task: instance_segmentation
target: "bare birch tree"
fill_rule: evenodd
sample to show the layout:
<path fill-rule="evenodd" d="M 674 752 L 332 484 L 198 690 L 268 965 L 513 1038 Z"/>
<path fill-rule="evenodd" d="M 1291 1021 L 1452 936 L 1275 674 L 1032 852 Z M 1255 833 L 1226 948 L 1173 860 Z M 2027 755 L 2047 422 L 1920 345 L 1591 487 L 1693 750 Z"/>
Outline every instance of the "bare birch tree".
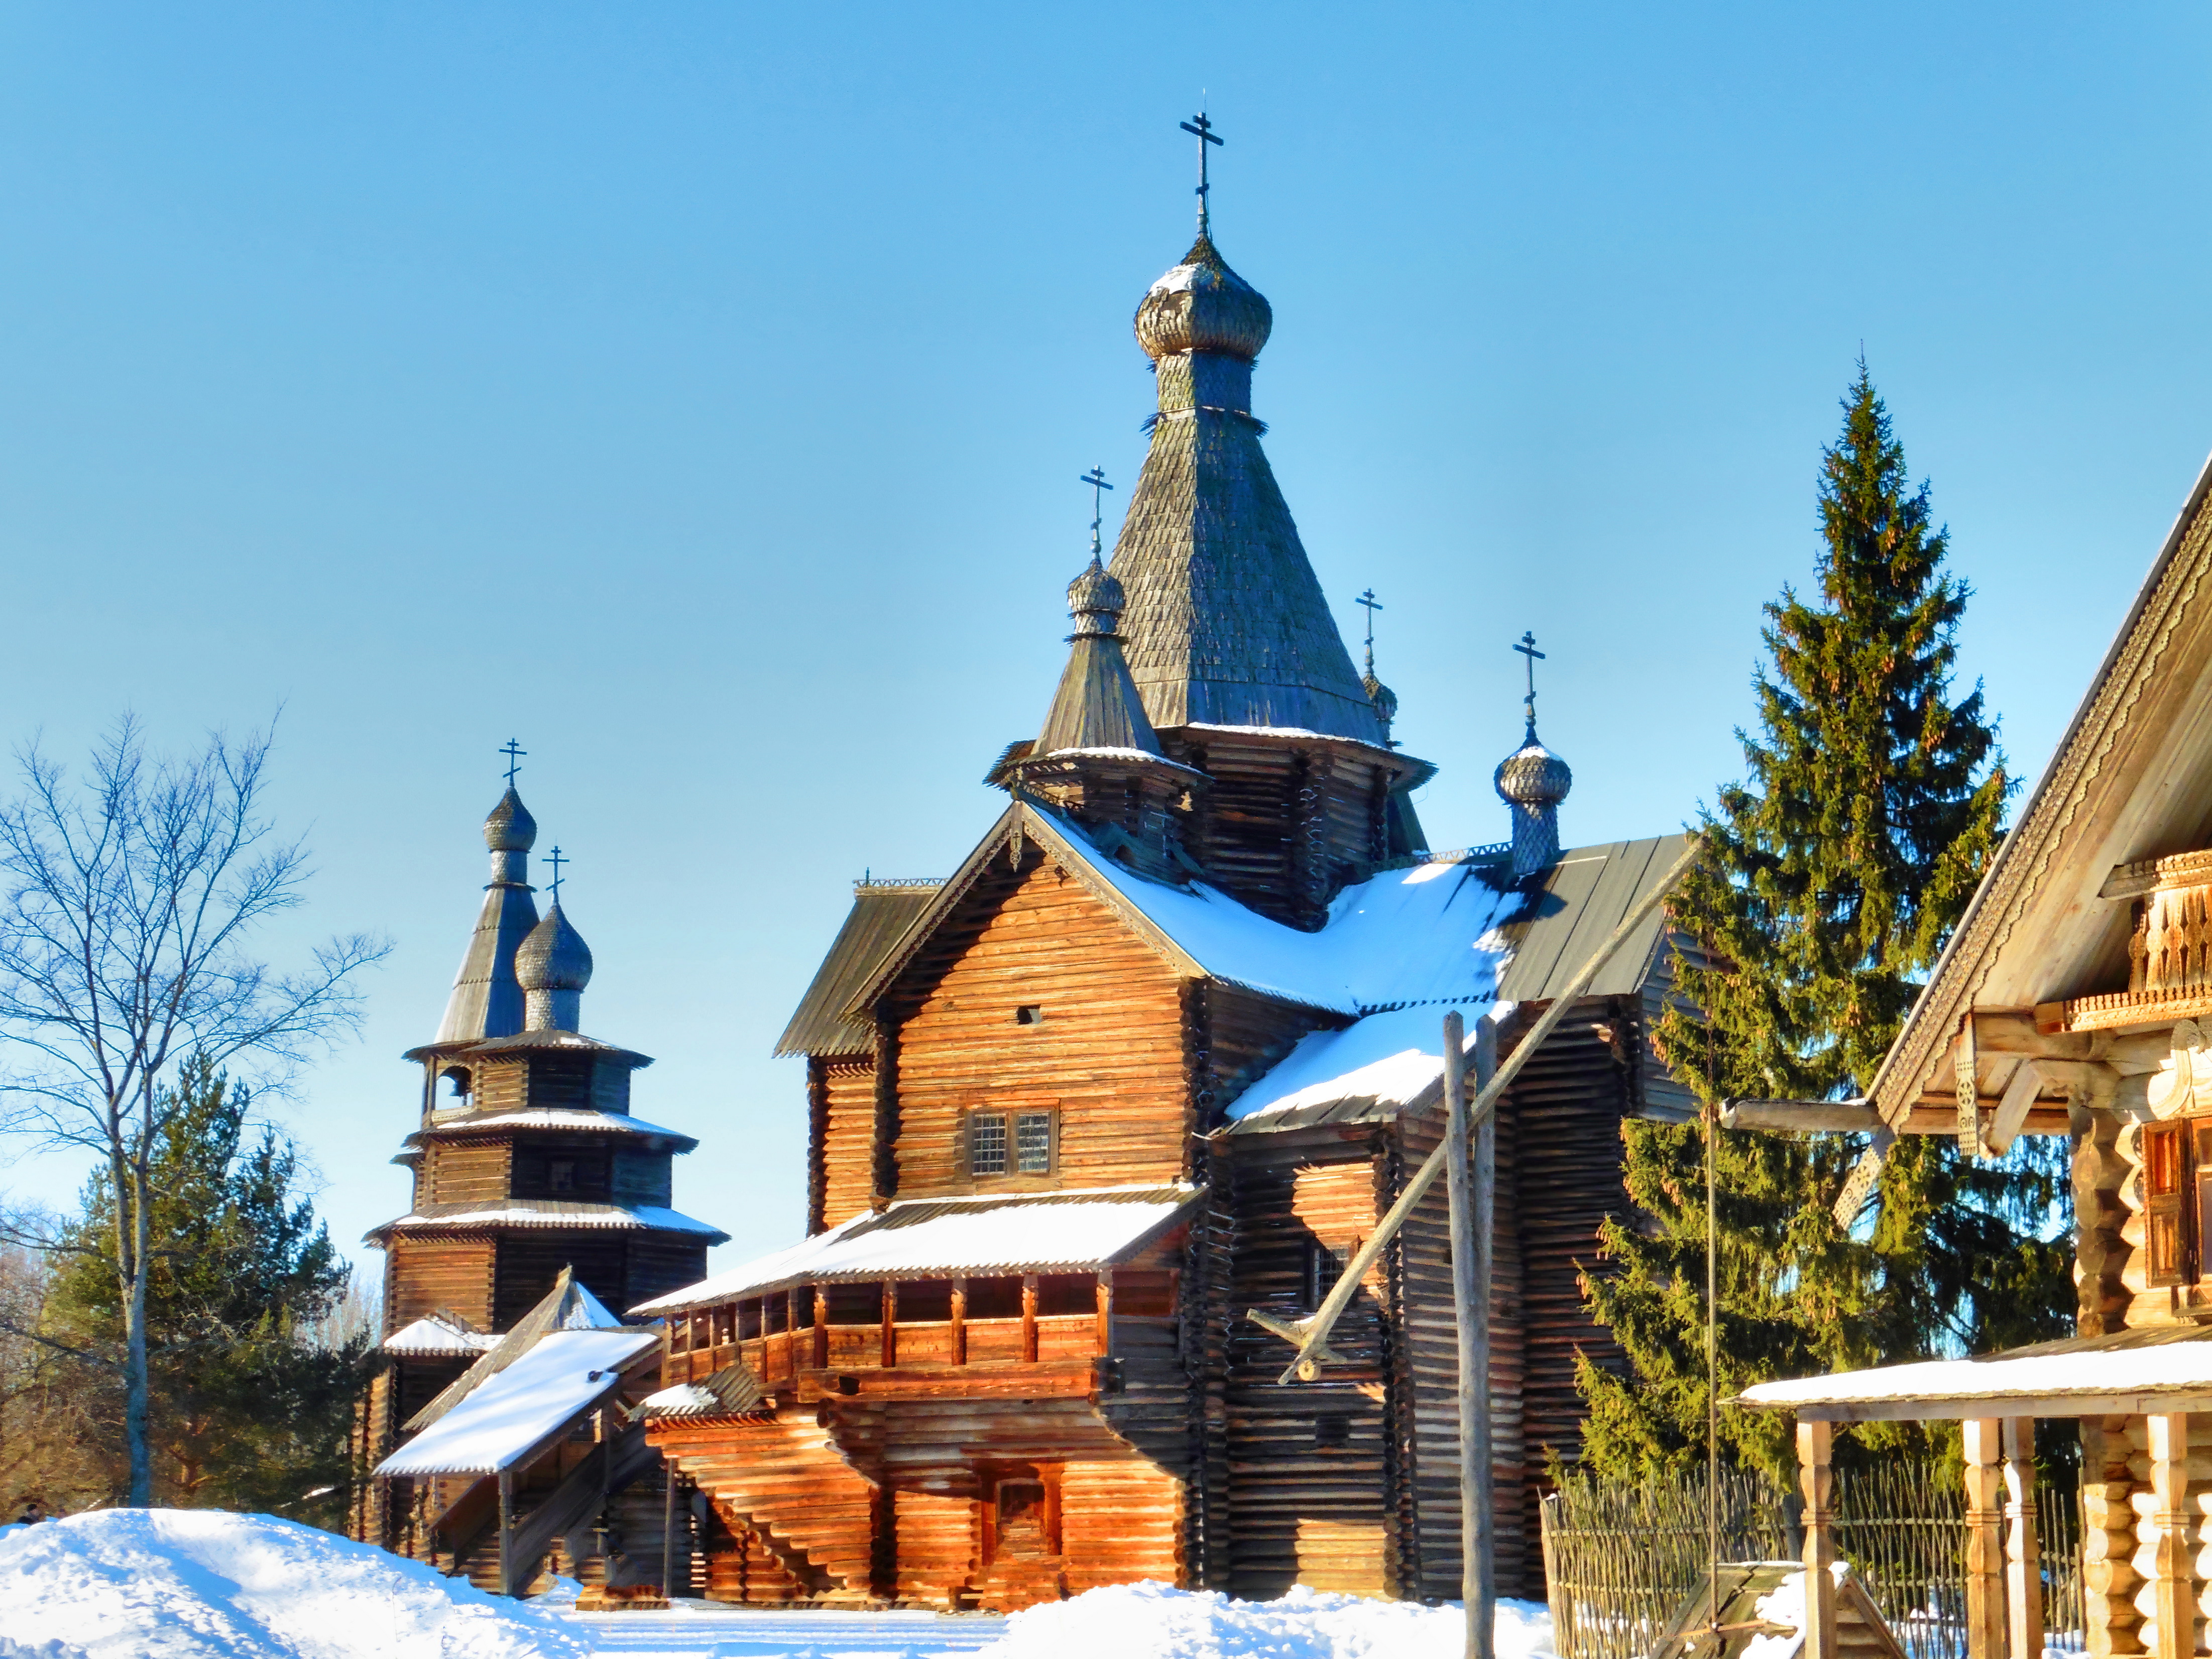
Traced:
<path fill-rule="evenodd" d="M 150 1169 L 167 1120 L 181 1104 L 173 1073 L 195 1054 L 219 1066 L 241 1056 L 277 1081 L 360 1018 L 359 972 L 386 955 L 387 943 L 367 933 L 333 937 L 292 973 L 276 972 L 251 955 L 250 939 L 260 924 L 299 903 L 308 872 L 303 844 L 278 836 L 264 809 L 270 737 L 259 732 L 234 744 L 216 734 L 195 755 L 149 758 L 137 723 L 126 717 L 94 750 L 81 781 L 33 745 L 20 755 L 22 793 L 0 809 L 0 1034 L 17 1060 L 0 1073 L 7 1108 L 0 1124 L 52 1146 L 88 1148 L 105 1164 L 115 1197 L 115 1261 L 125 1342 L 121 1359 L 130 1504 L 143 1507 L 152 1499 L 146 1297 L 149 1267 L 161 1246 L 149 1230 Z"/>

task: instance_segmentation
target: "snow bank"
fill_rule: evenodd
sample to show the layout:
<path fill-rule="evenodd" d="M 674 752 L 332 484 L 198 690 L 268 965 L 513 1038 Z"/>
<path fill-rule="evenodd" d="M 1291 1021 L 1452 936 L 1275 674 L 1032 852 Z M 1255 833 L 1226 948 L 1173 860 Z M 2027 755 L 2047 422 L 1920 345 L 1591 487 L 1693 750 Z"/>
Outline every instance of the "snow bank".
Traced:
<path fill-rule="evenodd" d="M 1068 1601 L 1036 1607 L 1012 1615 L 1006 1636 L 978 1651 L 977 1659 L 1462 1659 L 1465 1620 L 1456 1604 L 1433 1608 L 1296 1588 L 1280 1600 L 1265 1603 L 1239 1601 L 1216 1592 L 1180 1592 L 1156 1582 L 1098 1589 Z M 1552 1659 L 1549 1612 L 1540 1603 L 1501 1600 L 1495 1623 L 1497 1659 Z"/>
<path fill-rule="evenodd" d="M 588 1646 L 555 1621 L 382 1551 L 287 1520 L 220 1511 L 119 1510 L 93 1512 L 35 1525 L 0 1528 L 0 1600 L 7 1629 L 0 1659 L 583 1659 Z"/>

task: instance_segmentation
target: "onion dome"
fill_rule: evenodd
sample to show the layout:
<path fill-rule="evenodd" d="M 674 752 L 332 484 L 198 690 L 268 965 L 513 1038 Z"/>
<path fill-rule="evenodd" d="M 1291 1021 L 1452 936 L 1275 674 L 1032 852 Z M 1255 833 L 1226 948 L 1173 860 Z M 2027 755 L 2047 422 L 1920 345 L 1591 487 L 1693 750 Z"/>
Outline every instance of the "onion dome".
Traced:
<path fill-rule="evenodd" d="M 1500 763 L 1493 777 L 1497 792 L 1510 805 L 1539 811 L 1555 807 L 1569 794 L 1573 779 L 1567 763 L 1540 744 L 1532 726 L 1527 731 L 1523 745 Z"/>
<path fill-rule="evenodd" d="M 537 927 L 527 935 L 515 954 L 516 979 L 526 992 L 545 990 L 583 991 L 588 985 L 594 968 L 592 955 L 585 941 L 568 921 L 556 900 Z"/>
<path fill-rule="evenodd" d="M 526 998 L 525 1030 L 532 1031 L 555 1030 L 575 1031 L 579 1027 L 580 994 L 591 979 L 593 964 L 589 947 L 566 919 L 556 899 L 543 919 L 524 940 L 515 954 L 515 975 Z"/>
<path fill-rule="evenodd" d="M 1076 624 L 1076 638 L 1115 635 L 1119 617 L 1126 605 L 1122 584 L 1103 568 L 1095 547 L 1091 562 L 1067 588 L 1068 610 Z"/>
<path fill-rule="evenodd" d="M 538 826 L 511 784 L 484 823 L 483 834 L 487 848 L 495 852 L 528 852 L 534 844 Z"/>
<path fill-rule="evenodd" d="M 1220 353 L 1249 363 L 1256 359 L 1272 331 L 1272 310 L 1265 297 L 1228 267 L 1203 231 L 1182 261 L 1154 283 L 1140 304 L 1133 323 L 1139 344 L 1154 362 L 1188 352 Z"/>
<path fill-rule="evenodd" d="M 1361 684 L 1386 730 L 1394 720 L 1399 708 L 1399 699 L 1393 690 L 1379 680 L 1374 672 L 1370 663 L 1362 678 Z"/>

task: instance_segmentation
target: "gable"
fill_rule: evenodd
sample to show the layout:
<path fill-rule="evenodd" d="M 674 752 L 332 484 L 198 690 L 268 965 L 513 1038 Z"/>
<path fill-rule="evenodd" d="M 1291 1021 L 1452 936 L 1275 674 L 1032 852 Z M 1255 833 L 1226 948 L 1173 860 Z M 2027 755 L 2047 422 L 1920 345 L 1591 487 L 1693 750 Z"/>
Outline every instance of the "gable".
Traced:
<path fill-rule="evenodd" d="M 1006 866 L 975 884 L 885 994 L 883 1005 L 896 1023 L 896 1191 L 901 1198 L 1037 1186 L 1089 1186 L 1181 1178 L 1190 1124 L 1183 1030 L 1186 978 L 1118 915 L 1032 842 L 1017 873 Z M 977 1109 L 1056 1114 L 1054 1165 L 1048 1176 L 970 1177 L 965 1136 L 967 1117 Z"/>
<path fill-rule="evenodd" d="M 2125 988 L 2130 912 L 2126 902 L 2099 896 L 2117 866 L 2203 847 L 2212 839 L 2212 515 L 2207 502 L 2212 465 L 2201 474 L 2069 727 L 2027 800 L 1869 1091 L 1887 1120 L 1900 1122 L 1948 1050 L 1968 1008 L 2030 1010 L 2039 1003 Z"/>

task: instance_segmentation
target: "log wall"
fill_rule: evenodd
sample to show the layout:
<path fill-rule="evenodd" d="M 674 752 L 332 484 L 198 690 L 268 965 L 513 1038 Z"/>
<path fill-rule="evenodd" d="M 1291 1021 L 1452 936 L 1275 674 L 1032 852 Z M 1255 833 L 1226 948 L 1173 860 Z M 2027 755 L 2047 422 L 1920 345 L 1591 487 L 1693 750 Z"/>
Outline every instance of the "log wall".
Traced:
<path fill-rule="evenodd" d="M 1183 1173 L 1190 1121 L 1184 1076 L 1178 980 L 1167 963 L 1072 878 L 1036 862 L 1001 903 L 978 898 L 990 911 L 973 939 L 939 973 L 926 962 L 916 973 L 919 1007 L 899 1024 L 896 1050 L 896 1190 L 900 1197 L 1176 1181 Z M 1056 1161 L 1050 1176 L 970 1178 L 966 1164 L 965 1120 L 974 1108 L 1057 1111 Z M 1018 1008 L 1040 1009 L 1037 1024 L 1017 1024 Z"/>
<path fill-rule="evenodd" d="M 871 1057 L 810 1060 L 810 1083 L 819 1078 L 821 1133 L 819 1158 L 823 1195 L 813 1231 L 834 1226 L 869 1208 L 872 1188 L 872 1155 L 876 1108 L 874 1065 Z"/>
<path fill-rule="evenodd" d="M 402 1236 L 392 1238 L 388 1248 L 386 1268 L 386 1318 L 393 1330 L 440 1310 L 450 1311 L 479 1331 L 493 1330 L 495 1255 L 492 1241 L 487 1238 L 413 1239 Z"/>

